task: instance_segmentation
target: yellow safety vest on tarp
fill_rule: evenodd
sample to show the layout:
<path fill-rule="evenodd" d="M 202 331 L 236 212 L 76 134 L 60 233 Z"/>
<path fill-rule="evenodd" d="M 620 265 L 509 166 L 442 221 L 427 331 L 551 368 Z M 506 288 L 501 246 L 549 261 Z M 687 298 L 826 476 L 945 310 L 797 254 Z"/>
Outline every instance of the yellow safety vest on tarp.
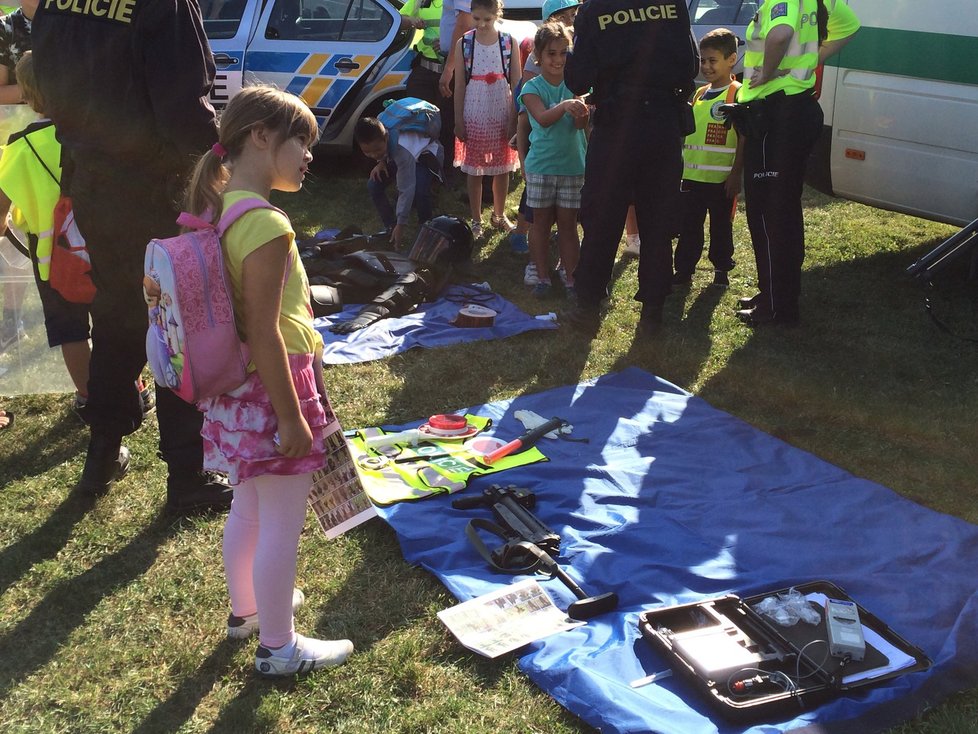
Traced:
<path fill-rule="evenodd" d="M 744 58 L 744 83 L 738 95 L 738 101 L 743 102 L 764 98 L 780 91 L 792 96 L 813 88 L 816 80 L 815 73 L 818 62 L 817 0 L 765 0 L 747 29 L 747 48 Z M 790 25 L 794 31 L 784 57 L 777 68 L 788 73 L 772 79 L 758 88 L 751 88 L 750 78 L 755 68 L 761 68 L 763 64 L 765 40 L 771 30 L 779 25 Z"/>
<path fill-rule="evenodd" d="M 696 127 L 695 131 L 685 138 L 683 156 L 684 165 L 683 179 L 709 183 L 724 183 L 733 167 L 737 145 L 737 134 L 732 128 L 728 129 L 715 109 L 722 104 L 733 102 L 740 84 L 732 80 L 724 95 L 705 100 L 704 95 L 710 90 L 710 85 L 705 85 L 696 91 L 693 102 L 693 110 Z"/>
<path fill-rule="evenodd" d="M 436 494 L 452 493 L 464 489 L 470 477 L 494 473 L 507 469 L 548 460 L 537 448 L 533 447 L 502 458 L 490 466 L 480 463 L 481 456 L 465 448 L 465 441 L 426 439 L 415 446 L 405 445 L 368 451 L 363 443 L 367 437 L 383 435 L 384 431 L 378 428 L 358 430 L 355 435 L 348 438 L 348 444 L 364 489 L 374 504 L 384 506 L 400 501 L 421 499 Z M 473 415 L 466 415 L 467 422 L 484 431 L 491 426 L 491 419 Z"/>
<path fill-rule="evenodd" d="M 43 280 L 49 280 L 53 242 L 54 209 L 60 196 L 61 160 L 61 147 L 55 136 L 55 128 L 51 121 L 45 120 L 31 124 L 20 133 L 14 134 L 0 157 L 0 188 L 20 212 L 25 231 L 38 237 L 36 252 L 39 276 Z"/>
<path fill-rule="evenodd" d="M 425 6 L 417 7 L 423 4 L 421 0 L 409 0 L 400 10 L 401 15 L 411 17 L 419 17 L 425 24 L 424 30 L 416 32 L 414 47 L 417 52 L 430 60 L 441 63 L 445 59 L 445 54 L 439 53 L 434 46 L 434 41 L 440 37 L 440 31 L 439 26 L 442 13 L 443 0 L 433 0 Z"/>

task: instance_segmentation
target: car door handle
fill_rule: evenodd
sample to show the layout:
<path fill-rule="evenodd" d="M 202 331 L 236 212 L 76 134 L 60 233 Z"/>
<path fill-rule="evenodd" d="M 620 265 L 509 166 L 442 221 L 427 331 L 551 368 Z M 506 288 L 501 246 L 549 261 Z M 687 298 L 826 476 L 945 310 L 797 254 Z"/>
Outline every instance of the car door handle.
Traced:
<path fill-rule="evenodd" d="M 215 65 L 219 68 L 223 69 L 235 64 L 239 64 L 240 59 L 232 57 L 227 54 L 222 52 L 213 55 Z"/>
<path fill-rule="evenodd" d="M 355 62 L 351 59 L 341 59 L 335 63 L 335 68 L 342 70 L 355 70 L 360 68 L 360 64 Z"/>

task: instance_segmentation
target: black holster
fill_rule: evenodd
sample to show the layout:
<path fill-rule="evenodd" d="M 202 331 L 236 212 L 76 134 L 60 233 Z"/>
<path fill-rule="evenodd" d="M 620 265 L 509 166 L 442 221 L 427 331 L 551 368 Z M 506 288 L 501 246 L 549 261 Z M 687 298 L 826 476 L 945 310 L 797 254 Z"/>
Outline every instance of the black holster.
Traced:
<path fill-rule="evenodd" d="M 728 128 L 732 125 L 739 135 L 749 138 L 761 138 L 766 134 L 769 128 L 769 117 L 764 100 L 760 99 L 744 103 L 732 103 L 720 105 L 717 111 L 724 119 L 724 123 Z"/>

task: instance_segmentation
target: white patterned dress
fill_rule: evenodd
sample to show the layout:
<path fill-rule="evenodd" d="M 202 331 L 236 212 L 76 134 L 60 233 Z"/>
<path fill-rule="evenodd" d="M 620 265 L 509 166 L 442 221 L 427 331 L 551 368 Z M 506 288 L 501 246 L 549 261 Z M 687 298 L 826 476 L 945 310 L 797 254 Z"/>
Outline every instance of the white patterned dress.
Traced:
<path fill-rule="evenodd" d="M 509 147 L 508 124 L 513 102 L 512 95 L 508 80 L 503 72 L 503 64 L 498 41 L 485 46 L 473 38 L 473 56 L 472 75 L 465 91 L 463 114 L 467 139 L 464 143 L 456 138 L 455 157 L 455 166 L 470 175 L 493 175 L 511 172 L 518 168 L 518 157 L 516 151 Z"/>

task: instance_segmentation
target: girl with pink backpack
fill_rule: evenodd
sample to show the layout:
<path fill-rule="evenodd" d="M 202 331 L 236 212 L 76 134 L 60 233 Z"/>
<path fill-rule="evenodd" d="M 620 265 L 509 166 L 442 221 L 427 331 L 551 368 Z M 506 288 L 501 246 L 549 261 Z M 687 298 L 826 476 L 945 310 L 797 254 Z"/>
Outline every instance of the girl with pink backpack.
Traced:
<path fill-rule="evenodd" d="M 205 415 L 203 430 L 205 468 L 227 473 L 235 492 L 224 530 L 223 555 L 232 611 L 228 621 L 228 637 L 243 639 L 258 631 L 259 642 L 254 663 L 259 673 L 272 676 L 292 675 L 342 663 L 354 650 L 350 640 L 316 640 L 294 633 L 293 613 L 304 597 L 295 584 L 297 549 L 314 472 L 326 465 L 351 461 L 341 429 L 325 393 L 321 361 L 323 342 L 312 324 L 308 282 L 296 248 L 294 230 L 285 214 L 269 205 L 245 211 L 222 232 L 221 243 L 237 323 L 250 355 L 247 378 L 236 389 L 198 402 Z M 220 120 L 219 142 L 198 161 L 188 193 L 187 212 L 215 225 L 242 200 L 268 199 L 271 191 L 298 191 L 302 185 L 319 131 L 315 117 L 300 98 L 270 87 L 254 85 L 233 96 Z"/>

